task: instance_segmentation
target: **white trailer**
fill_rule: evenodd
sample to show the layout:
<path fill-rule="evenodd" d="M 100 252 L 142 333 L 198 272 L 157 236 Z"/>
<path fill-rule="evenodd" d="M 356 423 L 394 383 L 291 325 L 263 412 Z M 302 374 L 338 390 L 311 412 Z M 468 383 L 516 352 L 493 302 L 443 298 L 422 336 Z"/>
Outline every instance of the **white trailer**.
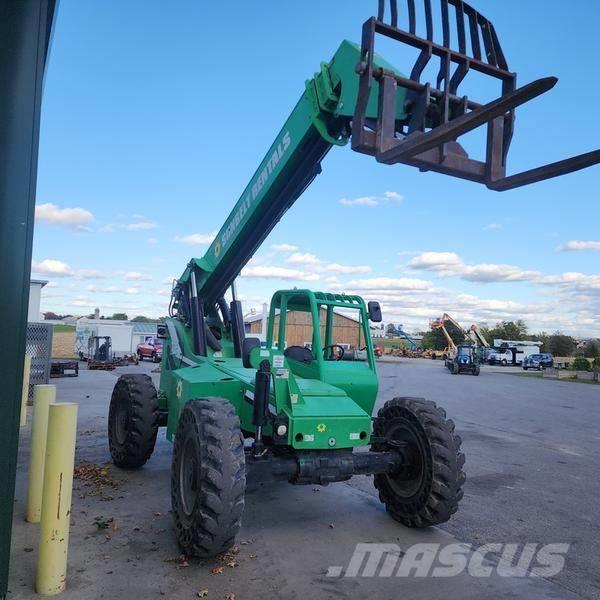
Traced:
<path fill-rule="evenodd" d="M 115 357 L 120 357 L 133 352 L 132 343 L 133 325 L 126 321 L 119 321 L 104 319 L 96 319 L 80 318 L 77 322 L 76 328 L 75 345 L 75 352 L 77 356 L 82 352 L 87 356 L 88 344 L 88 340 L 90 336 L 111 336 L 112 351 Z"/>
<path fill-rule="evenodd" d="M 527 340 L 523 341 L 513 340 L 494 339 L 494 348 L 496 349 L 496 353 L 500 354 L 504 353 L 506 359 L 508 356 L 507 351 L 511 350 L 510 355 L 514 354 L 514 360 L 512 364 L 516 364 L 521 365 L 524 359 L 525 359 L 532 354 L 538 354 L 542 345 L 542 341 L 533 341 Z M 511 364 L 509 360 L 507 364 Z"/>

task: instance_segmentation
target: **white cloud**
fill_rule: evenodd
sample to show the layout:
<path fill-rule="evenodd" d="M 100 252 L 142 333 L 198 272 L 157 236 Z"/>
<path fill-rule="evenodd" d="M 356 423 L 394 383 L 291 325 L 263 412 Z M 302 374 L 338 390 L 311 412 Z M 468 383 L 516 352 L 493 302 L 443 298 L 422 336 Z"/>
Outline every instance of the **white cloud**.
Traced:
<path fill-rule="evenodd" d="M 434 271 L 444 271 L 448 269 L 454 268 L 464 265 L 461 259 L 456 253 L 450 252 L 422 252 L 408 263 L 411 268 Z"/>
<path fill-rule="evenodd" d="M 491 223 L 483 227 L 483 230 L 497 230 L 502 228 L 502 225 L 497 223 Z"/>
<path fill-rule="evenodd" d="M 352 274 L 367 273 L 371 271 L 371 266 L 358 266 L 344 265 L 336 263 L 331 263 L 325 266 L 325 270 L 335 273 L 342 274 Z"/>
<path fill-rule="evenodd" d="M 558 275 L 552 275 L 541 277 L 539 283 L 552 286 L 562 286 L 571 291 L 594 293 L 600 291 L 600 275 L 588 275 L 578 272 L 568 272 Z"/>
<path fill-rule="evenodd" d="M 139 222 L 130 223 L 123 226 L 125 229 L 133 231 L 150 230 L 155 229 L 159 226 L 156 223 L 148 221 L 137 221 Z"/>
<path fill-rule="evenodd" d="M 385 198 L 391 200 L 395 201 L 397 203 L 401 203 L 403 200 L 403 196 L 400 194 L 396 192 L 392 191 L 386 191 L 384 194 Z"/>
<path fill-rule="evenodd" d="M 388 202 L 392 202 L 399 204 L 403 202 L 403 196 L 397 192 L 393 191 L 387 191 L 381 196 L 363 196 L 352 199 L 342 198 L 339 200 L 339 204 L 346 206 L 368 206 L 373 207 Z"/>
<path fill-rule="evenodd" d="M 135 271 L 129 271 L 124 274 L 124 278 L 127 280 L 136 281 L 149 281 L 153 279 L 153 277 L 152 276 Z"/>
<path fill-rule="evenodd" d="M 309 265 L 317 265 L 321 262 L 314 254 L 308 253 L 300 253 L 296 252 L 287 257 L 287 262 L 292 264 Z"/>
<path fill-rule="evenodd" d="M 148 244 L 152 245 L 156 245 L 158 243 L 158 239 L 153 237 L 151 237 L 146 240 Z"/>
<path fill-rule="evenodd" d="M 375 206 L 379 205 L 379 202 L 375 196 L 365 196 L 353 199 L 341 198 L 338 203 L 345 206 Z"/>
<path fill-rule="evenodd" d="M 309 273 L 304 271 L 274 266 L 266 266 L 258 265 L 256 266 L 247 266 L 242 271 L 242 277 L 251 278 L 278 279 L 305 281 L 314 281 L 319 279 L 319 275 L 314 273 Z"/>
<path fill-rule="evenodd" d="M 52 275 L 58 277 L 69 277 L 74 274 L 72 268 L 67 264 L 59 260 L 51 259 L 45 259 L 40 262 L 32 261 L 32 271 L 39 274 L 48 275 Z"/>
<path fill-rule="evenodd" d="M 124 290 L 126 294 L 135 295 L 140 293 L 140 288 L 136 287 L 128 287 Z"/>
<path fill-rule="evenodd" d="M 294 252 L 300 249 L 299 248 L 298 246 L 285 243 L 281 243 L 283 244 L 274 244 L 270 246 L 273 250 L 285 252 Z"/>
<path fill-rule="evenodd" d="M 582 251 L 589 250 L 600 251 L 600 241 L 587 241 L 571 240 L 565 244 L 558 247 L 557 248 L 558 251 Z"/>
<path fill-rule="evenodd" d="M 111 274 L 92 269 L 80 269 L 76 274 L 79 278 L 84 279 L 94 279 L 107 278 Z"/>
<path fill-rule="evenodd" d="M 423 291 L 433 289 L 433 284 L 427 280 L 412 278 L 399 278 L 377 277 L 372 278 L 353 280 L 346 283 L 342 284 L 345 289 L 349 289 L 363 291 L 378 291 L 402 290 Z"/>
<path fill-rule="evenodd" d="M 61 208 L 55 204 L 51 203 L 46 203 L 35 206 L 35 220 L 57 225 L 68 227 L 80 231 L 89 231 L 89 228 L 83 225 L 92 221 L 93 217 L 92 213 L 80 207 L 68 208 Z"/>
<path fill-rule="evenodd" d="M 408 262 L 408 266 L 413 269 L 418 270 L 432 271 L 443 277 L 458 277 L 464 280 L 483 283 L 515 281 L 533 281 L 539 278 L 540 273 L 536 271 L 526 271 L 517 266 L 504 264 L 487 264 L 487 263 L 468 265 L 454 252 L 423 252 Z"/>
<path fill-rule="evenodd" d="M 175 237 L 175 241 L 176 241 L 190 245 L 204 245 L 211 244 L 218 232 L 214 231 L 207 234 L 195 233 L 184 236 L 179 237 Z"/>

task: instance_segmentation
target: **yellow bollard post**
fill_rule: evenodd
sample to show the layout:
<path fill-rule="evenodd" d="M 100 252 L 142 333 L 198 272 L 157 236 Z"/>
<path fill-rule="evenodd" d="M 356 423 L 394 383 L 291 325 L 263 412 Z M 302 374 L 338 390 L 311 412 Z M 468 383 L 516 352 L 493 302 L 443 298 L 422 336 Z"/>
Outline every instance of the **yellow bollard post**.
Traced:
<path fill-rule="evenodd" d="M 23 379 L 22 386 L 22 398 L 20 418 L 20 426 L 23 427 L 26 425 L 27 415 L 27 408 L 29 389 L 29 385 L 31 365 L 31 355 L 26 354 L 24 361 Z"/>
<path fill-rule="evenodd" d="M 55 402 L 56 396 L 56 385 L 35 385 L 34 390 L 34 396 L 29 464 L 26 519 L 29 523 L 39 523 L 41 514 L 42 498 L 48 419 L 49 405 Z"/>
<path fill-rule="evenodd" d="M 36 581 L 36 591 L 40 594 L 50 596 L 64 591 L 66 584 L 67 562 L 71 506 L 78 405 L 74 403 L 59 403 L 51 405 L 49 409 L 48 434 L 45 465 L 39 551 Z"/>

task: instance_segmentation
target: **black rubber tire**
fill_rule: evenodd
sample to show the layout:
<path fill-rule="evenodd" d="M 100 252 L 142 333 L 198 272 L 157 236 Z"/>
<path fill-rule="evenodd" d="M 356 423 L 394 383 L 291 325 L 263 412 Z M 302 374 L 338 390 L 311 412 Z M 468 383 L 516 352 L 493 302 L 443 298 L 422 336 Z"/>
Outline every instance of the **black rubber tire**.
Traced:
<path fill-rule="evenodd" d="M 502 366 L 507 366 L 508 364 L 506 359 L 503 359 L 501 363 Z"/>
<path fill-rule="evenodd" d="M 171 477 L 171 493 L 172 509 L 179 546 L 185 555 L 203 558 L 212 557 L 225 551 L 232 547 L 241 526 L 246 482 L 244 448 L 239 419 L 233 406 L 225 399 L 211 397 L 189 401 L 182 410 L 174 443 Z M 184 490 L 187 477 L 189 487 Z"/>
<path fill-rule="evenodd" d="M 413 463 L 396 475 L 376 474 L 373 479 L 380 499 L 385 505 L 386 509 L 395 520 L 410 528 L 422 528 L 447 522 L 456 511 L 464 493 L 462 487 L 466 478 L 463 469 L 465 457 L 460 449 L 462 440 L 455 432 L 454 422 L 446 418 L 446 412 L 433 402 L 420 398 L 407 397 L 390 400 L 379 410 L 373 433 L 377 437 L 409 440 L 408 456 L 413 458 Z M 373 451 L 382 451 L 394 448 L 382 443 L 372 445 Z"/>
<path fill-rule="evenodd" d="M 475 366 L 472 372 L 474 376 L 479 376 L 480 374 L 480 368 L 479 366 Z"/>
<path fill-rule="evenodd" d="M 120 376 L 113 390 L 110 404 L 108 422 L 108 434 L 110 451 L 114 464 L 120 468 L 133 469 L 138 468 L 145 464 L 152 454 L 154 449 L 158 430 L 159 415 L 157 393 L 150 376 L 143 374 L 126 374 Z"/>
<path fill-rule="evenodd" d="M 137 353 L 138 359 L 139 362 L 143 361 L 143 357 L 144 358 L 142 353 L 140 352 Z"/>

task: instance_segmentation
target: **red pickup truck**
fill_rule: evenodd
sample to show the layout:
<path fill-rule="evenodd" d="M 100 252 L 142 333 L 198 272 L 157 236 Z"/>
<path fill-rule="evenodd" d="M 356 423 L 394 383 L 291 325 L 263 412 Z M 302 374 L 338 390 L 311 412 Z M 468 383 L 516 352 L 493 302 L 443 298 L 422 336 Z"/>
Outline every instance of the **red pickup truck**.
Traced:
<path fill-rule="evenodd" d="M 162 357 L 163 344 L 161 338 L 147 338 L 144 343 L 140 343 L 137 347 L 137 356 L 140 361 L 145 358 L 149 358 L 158 363 Z"/>

